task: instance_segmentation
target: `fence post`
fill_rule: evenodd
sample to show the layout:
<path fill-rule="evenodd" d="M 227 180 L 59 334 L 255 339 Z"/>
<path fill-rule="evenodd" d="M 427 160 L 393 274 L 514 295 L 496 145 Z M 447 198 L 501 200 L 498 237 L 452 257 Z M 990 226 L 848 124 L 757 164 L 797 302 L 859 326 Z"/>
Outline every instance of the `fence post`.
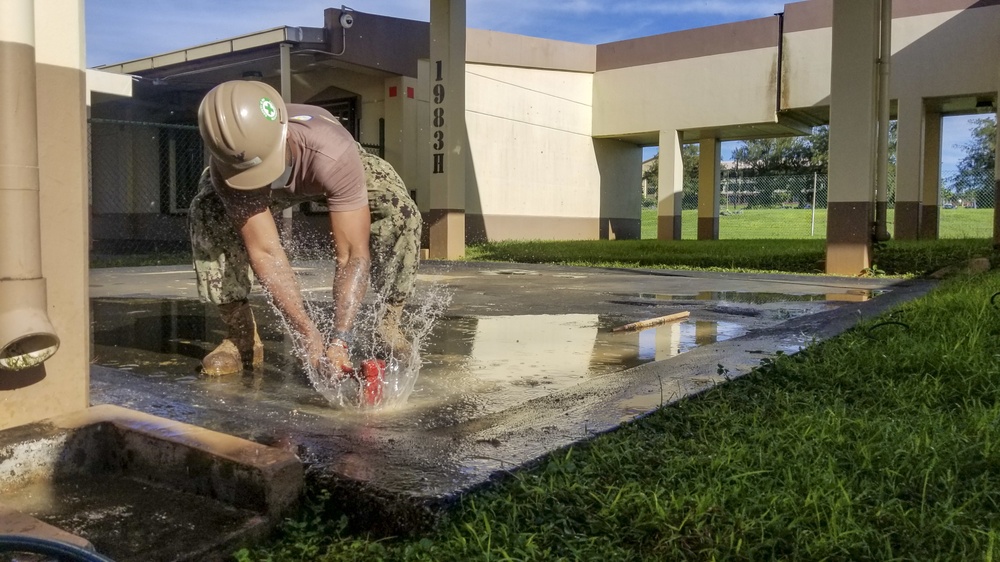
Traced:
<path fill-rule="evenodd" d="M 815 224 L 816 206 L 817 188 L 817 184 L 818 172 L 814 172 L 812 196 L 811 215 L 812 215 L 811 222 L 811 232 L 810 236 L 815 236 Z"/>

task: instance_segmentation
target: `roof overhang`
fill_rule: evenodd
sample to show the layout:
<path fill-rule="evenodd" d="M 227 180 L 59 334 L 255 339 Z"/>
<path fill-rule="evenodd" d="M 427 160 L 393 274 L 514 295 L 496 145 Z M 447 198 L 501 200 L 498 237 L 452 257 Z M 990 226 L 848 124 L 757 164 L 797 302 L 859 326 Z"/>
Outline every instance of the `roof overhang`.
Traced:
<path fill-rule="evenodd" d="M 132 97 L 132 76 L 99 71 L 89 68 L 86 72 L 86 103 L 89 107 L 94 103 L 113 99 L 128 98 Z"/>
<path fill-rule="evenodd" d="M 143 106 L 170 119 L 190 119 L 190 112 L 209 89 L 224 81 L 243 79 L 259 79 L 275 85 L 281 82 L 283 47 L 288 46 L 287 71 L 295 84 L 309 82 L 314 75 L 320 81 L 329 80 L 330 71 L 378 77 L 408 76 L 416 77 L 419 59 L 429 57 L 429 23 L 351 11 L 354 23 L 347 30 L 339 24 L 341 9 L 328 8 L 324 12 L 324 27 L 301 27 L 283 26 L 143 58 L 96 67 L 92 70 L 132 76 L 134 107 Z"/>

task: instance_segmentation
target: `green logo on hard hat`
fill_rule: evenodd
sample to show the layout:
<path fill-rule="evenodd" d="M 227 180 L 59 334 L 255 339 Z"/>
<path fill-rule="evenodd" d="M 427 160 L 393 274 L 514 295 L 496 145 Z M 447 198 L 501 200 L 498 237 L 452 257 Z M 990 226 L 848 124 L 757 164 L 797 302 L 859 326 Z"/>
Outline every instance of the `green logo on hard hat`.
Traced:
<path fill-rule="evenodd" d="M 264 117 L 270 121 L 276 120 L 278 116 L 278 111 L 276 106 L 270 99 L 266 98 L 261 98 L 259 104 L 260 110 Z"/>

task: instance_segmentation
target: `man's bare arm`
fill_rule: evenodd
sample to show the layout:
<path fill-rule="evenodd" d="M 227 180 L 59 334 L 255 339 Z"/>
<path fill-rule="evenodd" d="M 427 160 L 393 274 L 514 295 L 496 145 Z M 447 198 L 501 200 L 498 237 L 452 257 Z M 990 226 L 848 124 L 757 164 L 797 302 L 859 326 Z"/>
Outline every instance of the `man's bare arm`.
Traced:
<path fill-rule="evenodd" d="M 306 312 L 298 283 L 286 254 L 281 245 L 277 227 L 269 210 L 265 207 L 249 217 L 238 227 L 248 253 L 250 264 L 258 280 L 269 295 L 272 301 L 298 336 L 307 340 L 320 338 L 316 325 Z"/>
<path fill-rule="evenodd" d="M 369 249 L 370 225 L 370 211 L 367 205 L 359 209 L 348 211 L 330 211 L 330 218 L 337 263 L 337 269 L 332 289 L 335 309 L 334 329 L 339 332 L 350 332 L 367 291 L 370 274 L 371 259 Z"/>

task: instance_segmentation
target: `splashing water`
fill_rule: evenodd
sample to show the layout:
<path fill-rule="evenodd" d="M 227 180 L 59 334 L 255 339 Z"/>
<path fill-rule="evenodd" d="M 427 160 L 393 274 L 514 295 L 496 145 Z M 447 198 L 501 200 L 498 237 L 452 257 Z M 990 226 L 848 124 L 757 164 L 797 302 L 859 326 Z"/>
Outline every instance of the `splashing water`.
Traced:
<path fill-rule="evenodd" d="M 382 294 L 378 294 L 370 288 L 354 324 L 354 341 L 351 346 L 351 360 L 355 370 L 354 375 L 332 380 L 311 367 L 307 361 L 300 361 L 313 388 L 323 396 L 331 406 L 376 409 L 394 408 L 403 405 L 413 390 L 422 364 L 420 351 L 438 320 L 451 302 L 452 292 L 441 286 L 420 284 L 399 316 L 398 328 L 404 339 L 410 343 L 408 350 L 391 349 L 379 335 L 379 328 L 391 307 Z M 290 259 L 323 260 L 335 271 L 336 266 L 329 242 L 329 234 L 304 231 L 282 241 Z M 322 333 L 328 334 L 333 330 L 334 316 L 330 300 L 305 300 L 306 309 Z M 367 388 L 363 363 L 371 360 L 383 360 L 384 364 L 379 389 Z M 302 344 L 296 340 L 293 345 L 300 360 L 304 357 Z M 287 334 L 294 334 L 283 315 L 276 311 L 283 320 Z"/>
<path fill-rule="evenodd" d="M 371 301 L 362 307 L 354 323 L 355 340 L 351 347 L 351 359 L 356 371 L 350 376 L 332 380 L 303 362 L 305 371 L 311 384 L 332 406 L 383 410 L 404 405 L 416 383 L 421 366 L 421 349 L 439 319 L 450 303 L 452 294 L 442 287 L 434 285 L 426 287 L 411 299 L 400 316 L 399 329 L 410 344 L 409 350 L 400 351 L 388 347 L 379 335 L 379 329 L 390 307 L 382 295 L 369 294 Z M 329 302 L 307 301 L 306 306 L 321 332 L 328 333 L 332 328 L 334 318 Z M 366 372 L 361 368 L 365 361 L 380 360 L 385 362 L 379 380 L 366 380 Z M 301 346 L 296 342 L 297 353 L 302 357 Z"/>

